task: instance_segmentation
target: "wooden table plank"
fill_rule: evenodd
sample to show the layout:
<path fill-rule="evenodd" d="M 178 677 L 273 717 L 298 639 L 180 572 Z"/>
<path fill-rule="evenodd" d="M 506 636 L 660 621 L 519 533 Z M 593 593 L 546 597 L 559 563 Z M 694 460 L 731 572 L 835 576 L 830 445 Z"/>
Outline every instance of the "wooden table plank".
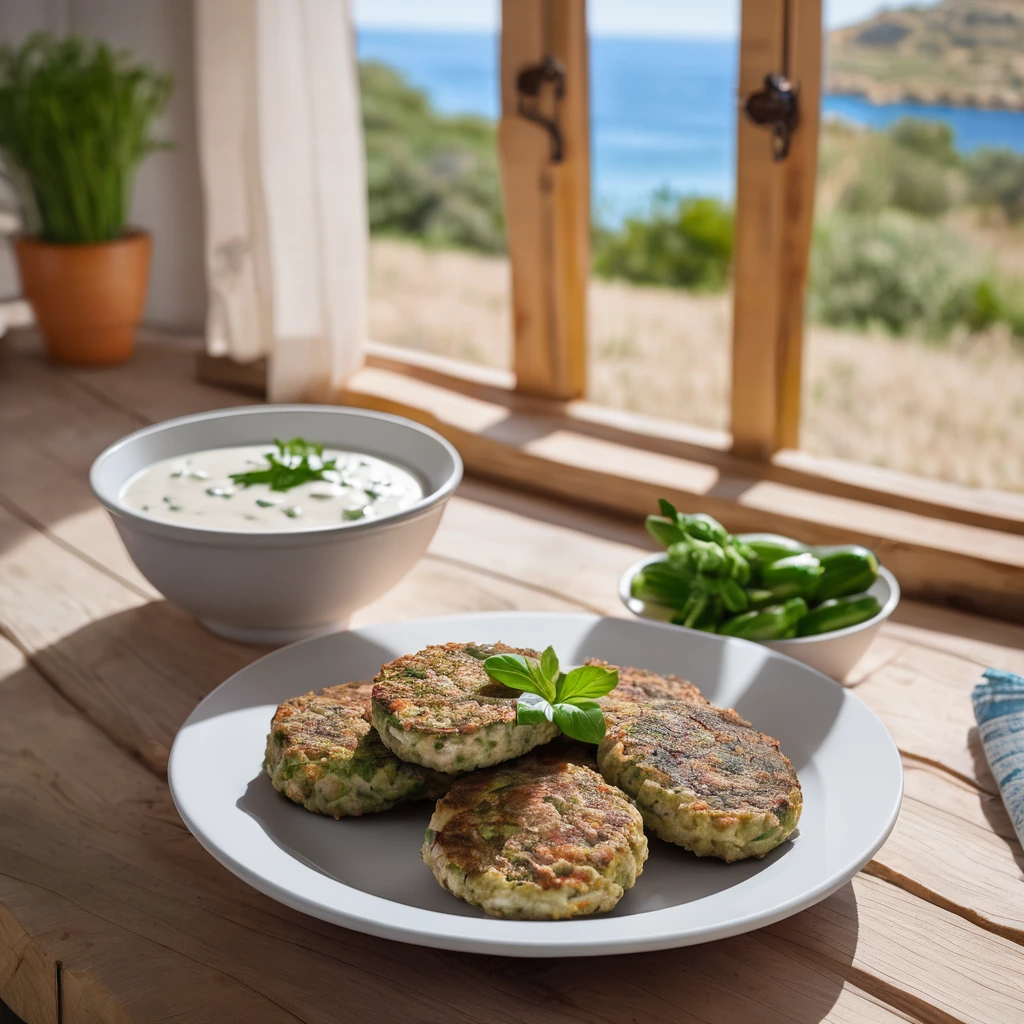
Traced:
<path fill-rule="evenodd" d="M 869 872 L 1024 946 L 1024 899 L 1021 894 L 1024 881 L 1024 854 L 1000 798 L 983 792 L 941 770 L 909 760 L 905 764 L 905 792 L 903 805 L 895 830 L 870 865 Z"/>
<path fill-rule="evenodd" d="M 970 697 L 973 686 L 981 680 L 982 666 L 973 661 L 936 648 L 913 642 L 895 626 L 886 626 L 872 647 L 872 656 L 881 660 L 880 666 L 855 685 L 855 690 L 882 718 L 903 754 L 924 763 L 931 763 L 972 782 L 980 789 L 994 794 L 996 789 L 977 737 Z M 1012 648 L 1004 648 L 989 661 L 1010 666 L 1020 664 L 1020 652 Z"/>
<path fill-rule="evenodd" d="M 80 1021 L 220 1020 L 264 1022 L 268 1017 L 268 1002 L 221 973 L 125 926 L 112 926 L 80 864 L 96 854 L 83 848 L 88 839 L 82 816 L 116 843 L 126 826 L 125 815 L 142 824 L 143 812 L 157 813 L 161 830 L 181 832 L 165 786 L 133 760 L 119 752 L 54 691 L 11 644 L 0 639 L 0 763 L 5 780 L 19 779 L 19 786 L 0 787 L 0 995 L 29 1024 L 43 1021 L 64 1024 Z M 61 888 L 60 877 L 71 874 L 82 875 L 85 894 Z M 112 892 L 121 885 L 116 860 L 107 856 L 105 867 Z M 222 1006 L 222 1017 L 208 1016 L 210 1004 Z M 273 1020 L 300 1020 L 283 1013 Z"/>

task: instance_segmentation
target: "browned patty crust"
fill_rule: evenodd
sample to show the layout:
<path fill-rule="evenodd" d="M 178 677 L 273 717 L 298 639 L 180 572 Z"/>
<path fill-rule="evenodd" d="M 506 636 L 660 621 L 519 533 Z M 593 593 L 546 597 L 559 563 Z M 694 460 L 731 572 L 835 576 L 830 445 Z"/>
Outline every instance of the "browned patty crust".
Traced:
<path fill-rule="evenodd" d="M 783 841 L 796 828 L 802 805 L 801 786 L 790 761 L 781 751 L 777 740 L 756 730 L 733 710 L 675 700 L 656 699 L 645 702 L 609 700 L 606 710 L 607 732 L 597 752 L 603 776 L 635 799 L 647 825 L 660 836 L 703 855 L 717 856 L 728 861 L 763 855 Z"/>
<path fill-rule="evenodd" d="M 618 699 L 622 700 L 643 701 L 654 699 L 675 699 L 700 704 L 708 703 L 694 684 L 675 675 L 662 675 L 639 668 L 627 666 L 614 666 L 600 659 L 587 659 L 586 664 L 599 666 L 611 669 L 617 668 L 619 681 L 615 689 L 607 695 L 610 700 Z"/>
<path fill-rule="evenodd" d="M 516 722 L 518 692 L 487 676 L 483 662 L 494 654 L 517 654 L 539 660 L 539 652 L 498 643 L 491 645 L 452 643 L 428 647 L 385 664 L 375 679 L 372 695 L 372 721 L 385 744 L 400 757 L 451 773 L 486 766 L 521 755 L 538 744 L 554 738 L 560 730 L 550 722 L 520 726 Z"/>
<path fill-rule="evenodd" d="M 268 737 L 265 766 L 276 789 L 312 811 L 338 817 L 381 811 L 408 800 L 438 797 L 451 783 L 451 778 L 399 759 L 380 741 L 368 718 L 372 683 L 354 682 L 329 687 L 318 693 L 312 692 L 284 701 L 275 712 Z"/>
<path fill-rule="evenodd" d="M 648 852 L 640 815 L 621 791 L 610 785 L 594 770 L 592 754 L 578 745 L 557 744 L 509 762 L 462 777 L 438 803 L 425 838 L 423 854 L 442 886 L 499 918 L 558 919 L 611 909 L 640 872 Z"/>

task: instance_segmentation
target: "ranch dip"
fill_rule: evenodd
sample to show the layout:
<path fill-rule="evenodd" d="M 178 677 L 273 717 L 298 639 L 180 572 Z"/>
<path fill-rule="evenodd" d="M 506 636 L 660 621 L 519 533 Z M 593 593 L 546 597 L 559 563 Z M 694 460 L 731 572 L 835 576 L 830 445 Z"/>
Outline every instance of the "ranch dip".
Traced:
<path fill-rule="evenodd" d="M 139 471 L 124 484 L 119 497 L 125 507 L 151 519 L 215 529 L 250 532 L 293 531 L 341 525 L 388 516 L 409 508 L 425 495 L 420 481 L 405 468 L 369 454 L 324 448 L 298 438 L 285 442 L 204 450 L 159 461 Z"/>

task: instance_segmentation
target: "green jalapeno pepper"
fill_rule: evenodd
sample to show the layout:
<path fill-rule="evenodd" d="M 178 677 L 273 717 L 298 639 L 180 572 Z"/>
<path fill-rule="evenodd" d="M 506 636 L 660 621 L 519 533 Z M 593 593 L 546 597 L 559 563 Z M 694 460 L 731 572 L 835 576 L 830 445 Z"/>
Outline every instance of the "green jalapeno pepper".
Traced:
<path fill-rule="evenodd" d="M 769 565 L 783 558 L 804 553 L 810 550 L 807 545 L 793 539 L 779 535 L 769 534 L 739 534 L 734 539 L 739 543 L 747 547 L 753 551 L 762 566 Z"/>
<path fill-rule="evenodd" d="M 691 595 L 693 588 L 691 579 L 673 568 L 666 562 L 652 562 L 634 576 L 631 585 L 631 595 L 641 600 L 669 606 L 675 608 L 682 607 Z"/>
<path fill-rule="evenodd" d="M 797 625 L 797 635 L 802 637 L 817 635 L 859 624 L 877 615 L 881 609 L 880 603 L 875 596 L 867 594 L 859 594 L 825 601 L 804 616 Z"/>
<path fill-rule="evenodd" d="M 698 540 L 713 542 L 724 547 L 730 542 L 730 535 L 718 521 L 712 517 L 703 513 L 685 514 L 679 513 L 677 520 L 681 528 L 690 536 Z"/>
<path fill-rule="evenodd" d="M 818 555 L 823 571 L 817 582 L 813 596 L 816 601 L 823 601 L 854 594 L 861 594 L 870 587 L 878 575 L 878 564 L 876 556 L 868 549 L 855 544 Z"/>
<path fill-rule="evenodd" d="M 802 597 L 809 600 L 814 595 L 818 581 L 823 572 L 819 559 L 810 551 L 788 556 L 763 567 L 760 573 L 760 584 L 762 588 L 772 591 L 777 599 L 787 599 L 793 597 Z"/>
<path fill-rule="evenodd" d="M 721 625 L 718 630 L 720 634 L 756 641 L 767 641 L 785 639 L 808 612 L 806 601 L 801 597 L 795 597 L 783 603 L 772 605 L 738 615 Z"/>
<path fill-rule="evenodd" d="M 750 608 L 758 609 L 777 602 L 777 598 L 773 592 L 762 588 L 748 587 L 746 591 L 748 602 Z"/>
<path fill-rule="evenodd" d="M 723 616 L 724 607 L 722 599 L 716 596 L 711 596 L 707 600 L 701 612 L 692 621 L 689 625 L 690 628 L 708 632 L 717 632 L 717 628 Z M 676 625 L 688 625 L 682 613 L 678 613 L 669 620 Z"/>

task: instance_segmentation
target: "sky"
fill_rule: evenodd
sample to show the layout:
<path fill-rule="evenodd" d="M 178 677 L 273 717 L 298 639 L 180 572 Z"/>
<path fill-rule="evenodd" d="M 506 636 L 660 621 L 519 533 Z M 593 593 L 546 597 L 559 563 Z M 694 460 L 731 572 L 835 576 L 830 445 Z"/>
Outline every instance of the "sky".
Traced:
<path fill-rule="evenodd" d="M 738 34 L 739 0 L 588 0 L 588 28 L 592 34 L 612 36 L 734 37 Z M 356 25 L 360 27 L 477 31 L 496 31 L 500 20 L 500 0 L 353 0 Z M 886 4 L 875 0 L 825 0 L 825 19 L 828 29 L 861 21 L 887 6 L 905 6 L 900 2 Z"/>

